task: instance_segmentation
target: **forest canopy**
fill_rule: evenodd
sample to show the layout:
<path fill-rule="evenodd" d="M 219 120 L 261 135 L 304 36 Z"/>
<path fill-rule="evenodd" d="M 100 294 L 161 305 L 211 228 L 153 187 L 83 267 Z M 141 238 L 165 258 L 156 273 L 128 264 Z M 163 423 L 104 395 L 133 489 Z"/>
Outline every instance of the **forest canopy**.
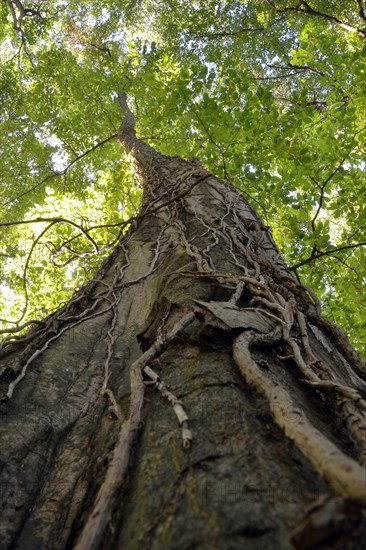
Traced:
<path fill-rule="evenodd" d="M 292 273 L 320 297 L 323 314 L 343 328 L 361 353 L 366 354 L 366 208 L 366 74 L 366 5 L 361 1 L 229 0 L 217 1 L 147 0 L 35 1 L 1 0 L 1 58 L 0 303 L 0 323 L 3 337 L 64 304 L 76 289 L 93 276 L 102 259 L 108 255 L 138 214 L 141 191 L 128 154 L 119 147 L 116 137 L 122 116 L 116 97 L 124 89 L 137 119 L 139 135 L 164 154 L 198 158 L 204 166 L 221 178 L 236 185 L 270 229 Z"/>

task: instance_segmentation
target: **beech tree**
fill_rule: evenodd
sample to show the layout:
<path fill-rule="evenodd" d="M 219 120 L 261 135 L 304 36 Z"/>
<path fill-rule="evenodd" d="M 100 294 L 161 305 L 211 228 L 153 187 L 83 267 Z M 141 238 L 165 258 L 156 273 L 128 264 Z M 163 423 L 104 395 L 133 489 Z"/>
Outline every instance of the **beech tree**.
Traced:
<path fill-rule="evenodd" d="M 3 294 L 13 298 L 11 306 L 2 305 L 4 338 L 1 345 L 1 463 L 2 511 L 0 525 L 2 548 L 289 548 L 363 548 L 365 543 L 366 366 L 342 329 L 331 321 L 327 304 L 342 321 L 342 307 L 335 306 L 346 283 L 352 299 L 363 276 L 363 213 L 359 207 L 364 189 L 361 64 L 364 12 L 360 2 L 355 13 L 342 3 L 331 16 L 321 1 L 312 4 L 232 2 L 193 5 L 191 12 L 177 2 L 139 4 L 138 19 L 128 6 L 53 2 L 46 12 L 41 1 L 27 8 L 19 2 L 5 2 L 4 125 L 8 137 L 3 146 Z M 326 45 L 326 63 L 338 67 L 330 49 L 330 35 L 354 67 L 323 71 L 321 53 Z M 357 283 L 320 282 L 330 265 L 340 279 L 346 268 L 357 274 Z M 362 350 L 362 324 L 356 322 L 351 337 Z M 130 43 L 116 31 L 122 19 L 125 33 L 136 32 Z M 147 23 L 156 40 L 146 39 L 139 26 Z M 272 235 L 288 248 L 283 259 Z M 259 54 L 263 34 L 268 38 L 265 50 Z M 136 136 L 134 110 L 141 128 Z M 349 209 L 343 202 L 344 191 L 350 199 Z M 362 292 L 353 310 L 362 306 Z M 242 63 L 242 47 L 249 55 Z"/>

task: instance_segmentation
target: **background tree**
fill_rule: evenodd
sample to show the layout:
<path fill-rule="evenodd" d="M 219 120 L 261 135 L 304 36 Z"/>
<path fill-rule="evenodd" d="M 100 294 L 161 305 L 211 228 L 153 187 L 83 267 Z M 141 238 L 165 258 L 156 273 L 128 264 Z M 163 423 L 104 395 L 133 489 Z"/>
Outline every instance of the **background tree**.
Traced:
<path fill-rule="evenodd" d="M 11 11 L 4 10 L 3 121 L 9 139 L 3 144 L 4 276 L 1 290 L 15 299 L 4 312 L 3 372 L 6 451 L 3 457 L 8 506 L 2 526 L 5 544 L 90 547 L 102 544 L 158 545 L 240 545 L 246 540 L 286 547 L 289 531 L 303 507 L 319 493 L 330 494 L 322 479 L 345 498 L 322 505 L 326 528 L 317 530 L 312 514 L 299 530 L 316 543 L 330 536 L 343 542 L 360 522 L 359 506 L 365 499 L 364 473 L 357 464 L 364 462 L 364 366 L 340 330 L 319 316 L 319 304 L 309 286 L 296 283 L 275 247 L 269 230 L 230 184 L 242 190 L 270 224 L 296 274 L 322 292 L 322 302 L 340 321 L 352 312 L 353 339 L 362 348 L 362 253 L 363 148 L 362 7 L 343 3 L 331 16 L 321 4 L 254 3 L 198 4 L 190 12 L 179 3 L 141 4 L 138 15 L 127 6 L 56 2 L 28 8 L 38 12 L 37 24 L 28 32 L 14 28 Z M 198 156 L 206 166 L 229 183 L 220 182 L 196 160 L 188 162 L 159 154 L 135 138 L 130 114 L 118 136 L 137 161 L 145 195 L 137 215 L 141 191 L 127 155 L 122 166 L 116 142 L 119 114 L 112 100 L 122 85 L 134 100 L 142 134 L 163 151 Z M 155 359 L 153 370 L 143 374 L 172 401 L 187 445 L 191 436 L 184 409 L 192 419 L 194 442 L 191 452 L 178 448 L 171 411 L 155 399 L 141 411 L 143 390 L 141 370 Z M 42 307 L 53 308 L 94 272 L 132 222 L 134 226 L 88 284 L 58 312 L 42 321 Z M 141 417 L 145 423 L 127 490 L 125 483 L 131 449 Z M 297 447 L 290 447 L 272 424 L 267 436 L 268 411 Z M 160 370 L 180 399 L 184 396 L 184 408 L 155 378 Z M 255 397 L 239 377 L 234 364 L 263 398 Z M 346 283 L 348 311 L 339 295 Z M 350 499 L 348 519 L 343 522 L 345 499 Z M 169 441 L 168 447 L 157 445 L 156 434 Z M 28 324 L 34 325 L 30 334 L 16 336 Z M 345 269 L 354 271 L 354 283 L 344 277 Z M 152 492 L 141 513 L 142 494 Z M 337 265 L 338 284 L 329 268 Z M 263 516 L 273 518 L 263 528 Z M 112 419 L 104 414 L 109 403 Z M 260 403 L 263 412 L 253 414 Z"/>

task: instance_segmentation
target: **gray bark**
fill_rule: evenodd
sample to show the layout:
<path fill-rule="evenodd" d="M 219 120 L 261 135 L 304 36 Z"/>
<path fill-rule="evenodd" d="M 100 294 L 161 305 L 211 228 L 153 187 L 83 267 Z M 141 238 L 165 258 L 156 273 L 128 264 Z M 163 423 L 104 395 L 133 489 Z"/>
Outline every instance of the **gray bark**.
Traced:
<path fill-rule="evenodd" d="M 363 512 L 366 501 L 365 450 L 365 366 L 340 330 L 321 318 L 316 298 L 292 278 L 267 228 L 235 188 L 204 170 L 199 163 L 161 155 L 135 137 L 133 116 L 128 110 L 118 138 L 134 155 L 145 192 L 140 217 L 95 276 L 66 306 L 45 320 L 45 324 L 5 347 L 0 357 L 3 398 L 1 404 L 1 549 L 117 548 L 122 549 L 233 549 L 312 548 L 363 548 L 366 540 Z M 156 382 L 147 367 L 160 377 Z M 122 107 L 127 108 L 124 96 L 120 98 Z"/>

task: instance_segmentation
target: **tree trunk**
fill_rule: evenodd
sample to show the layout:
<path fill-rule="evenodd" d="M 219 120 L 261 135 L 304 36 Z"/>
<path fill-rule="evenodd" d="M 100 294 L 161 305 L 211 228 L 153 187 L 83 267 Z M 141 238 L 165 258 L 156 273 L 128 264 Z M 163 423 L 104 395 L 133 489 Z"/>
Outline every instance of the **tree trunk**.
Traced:
<path fill-rule="evenodd" d="M 98 272 L 65 306 L 21 338 L 6 341 L 0 360 L 2 368 L 1 486 L 2 490 L 1 549 L 182 549 L 301 548 L 365 548 L 366 535 L 362 511 L 366 503 L 365 446 L 365 367 L 341 330 L 320 317 L 318 300 L 292 277 L 273 242 L 270 231 L 236 190 L 203 169 L 199 162 L 163 156 L 135 137 L 133 117 L 123 95 L 119 100 L 126 113 L 119 135 L 120 143 L 131 150 L 145 190 L 139 218 Z"/>

